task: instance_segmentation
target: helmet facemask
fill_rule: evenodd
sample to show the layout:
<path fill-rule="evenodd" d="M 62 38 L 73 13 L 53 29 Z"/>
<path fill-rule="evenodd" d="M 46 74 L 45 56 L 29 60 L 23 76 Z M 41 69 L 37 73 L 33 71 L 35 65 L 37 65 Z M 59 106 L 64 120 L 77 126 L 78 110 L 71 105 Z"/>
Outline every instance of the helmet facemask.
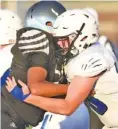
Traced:
<path fill-rule="evenodd" d="M 56 49 L 58 53 L 62 55 L 66 55 L 67 52 L 71 43 L 70 38 L 69 40 L 69 36 L 64 36 L 62 37 L 56 37 L 54 38 L 56 42 Z"/>
<path fill-rule="evenodd" d="M 77 47 L 74 46 L 74 43 L 77 39 L 79 36 L 80 34 L 81 36 L 81 33 L 85 25 L 85 23 L 83 23 L 79 31 L 77 30 L 76 32 L 66 36 L 56 37 L 55 36 L 58 51 L 60 54 L 65 56 L 65 57 L 71 54 L 71 55 L 75 56 L 79 54 L 79 50 L 75 48 Z"/>

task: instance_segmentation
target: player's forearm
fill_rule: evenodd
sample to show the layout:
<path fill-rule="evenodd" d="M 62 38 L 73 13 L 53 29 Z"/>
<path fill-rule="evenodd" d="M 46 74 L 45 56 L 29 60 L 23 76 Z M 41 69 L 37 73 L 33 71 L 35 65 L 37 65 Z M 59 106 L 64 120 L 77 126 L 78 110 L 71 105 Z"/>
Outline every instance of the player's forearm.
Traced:
<path fill-rule="evenodd" d="M 68 85 L 66 84 L 55 84 L 50 82 L 42 81 L 44 82 L 37 83 L 30 85 L 30 89 L 32 94 L 34 95 L 38 95 L 47 97 L 51 97 L 61 95 L 65 95 L 67 93 Z"/>
<path fill-rule="evenodd" d="M 71 111 L 70 113 L 71 109 L 70 111 L 71 107 L 71 104 L 67 103 L 69 102 L 64 99 L 58 99 L 48 98 L 32 95 L 31 95 L 24 101 L 31 104 L 32 104 L 45 110 L 50 112 L 66 115 L 70 115 Z"/>

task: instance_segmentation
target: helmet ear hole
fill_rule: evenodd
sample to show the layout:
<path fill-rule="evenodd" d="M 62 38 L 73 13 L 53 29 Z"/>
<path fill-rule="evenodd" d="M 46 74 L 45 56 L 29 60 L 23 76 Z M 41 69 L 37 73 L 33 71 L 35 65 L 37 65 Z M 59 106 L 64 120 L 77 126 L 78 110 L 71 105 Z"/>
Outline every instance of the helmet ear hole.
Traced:
<path fill-rule="evenodd" d="M 47 21 L 45 24 L 47 25 L 45 26 L 51 26 L 52 28 L 53 25 L 51 21 Z"/>
<path fill-rule="evenodd" d="M 96 34 L 92 34 L 93 38 L 94 37 L 98 36 Z"/>

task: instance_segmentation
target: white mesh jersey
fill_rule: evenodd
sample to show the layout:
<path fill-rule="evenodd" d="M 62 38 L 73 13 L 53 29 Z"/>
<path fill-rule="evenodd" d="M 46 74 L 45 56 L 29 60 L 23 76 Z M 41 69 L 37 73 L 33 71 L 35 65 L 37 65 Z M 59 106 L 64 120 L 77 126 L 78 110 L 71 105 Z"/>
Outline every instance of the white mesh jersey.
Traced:
<path fill-rule="evenodd" d="M 105 126 L 110 127 L 118 127 L 118 115 L 115 114 L 118 114 L 118 74 L 115 70 L 115 58 L 113 53 L 101 45 L 97 44 L 90 47 L 84 51 L 79 55 L 72 59 L 70 61 L 67 65 L 65 70 L 67 74 L 68 79 L 71 83 L 72 78 L 73 80 L 74 76 L 77 76 L 90 77 L 95 76 L 101 73 L 102 71 L 106 70 L 105 74 L 102 75 L 97 82 L 97 83 L 95 87 L 95 93 L 96 91 L 95 97 L 97 98 L 103 102 L 108 106 L 108 108 L 107 112 L 103 115 L 102 116 L 97 114 L 102 122 L 103 122 Z"/>
<path fill-rule="evenodd" d="M 87 49 L 71 60 L 70 61 L 67 65 L 67 69 L 66 69 L 69 80 L 71 80 L 74 76 L 78 76 L 89 77 L 95 76 L 101 73 L 102 71 L 107 70 L 109 71 L 110 70 L 114 67 L 115 61 L 115 59 L 113 53 L 106 49 L 102 46 L 100 44 L 96 44 L 92 46 Z"/>

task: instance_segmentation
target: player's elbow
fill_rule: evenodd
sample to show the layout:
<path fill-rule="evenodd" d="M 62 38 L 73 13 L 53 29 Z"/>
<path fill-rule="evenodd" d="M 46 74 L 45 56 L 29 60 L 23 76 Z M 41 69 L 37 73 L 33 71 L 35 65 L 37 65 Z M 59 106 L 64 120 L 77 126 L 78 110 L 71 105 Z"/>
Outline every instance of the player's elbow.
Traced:
<path fill-rule="evenodd" d="M 31 94 L 36 95 L 42 96 L 41 95 L 41 93 L 39 91 L 41 90 L 38 90 L 36 86 L 34 85 L 36 84 L 33 84 L 29 85 L 31 93 Z"/>
<path fill-rule="evenodd" d="M 31 87 L 30 89 L 31 93 L 31 94 L 36 95 L 37 95 L 37 90 L 36 89 Z"/>
<path fill-rule="evenodd" d="M 70 108 L 69 108 L 65 111 L 65 115 L 70 116 L 73 112 L 74 111 Z"/>
<path fill-rule="evenodd" d="M 60 109 L 60 114 L 67 115 L 67 116 L 71 115 L 74 111 L 72 106 L 69 104 L 67 104 L 61 108 Z"/>
<path fill-rule="evenodd" d="M 28 87 L 30 87 L 30 90 L 32 95 L 36 95 L 45 97 L 46 95 L 45 87 L 44 89 L 39 83 L 37 88 L 37 84 L 32 84 Z"/>

